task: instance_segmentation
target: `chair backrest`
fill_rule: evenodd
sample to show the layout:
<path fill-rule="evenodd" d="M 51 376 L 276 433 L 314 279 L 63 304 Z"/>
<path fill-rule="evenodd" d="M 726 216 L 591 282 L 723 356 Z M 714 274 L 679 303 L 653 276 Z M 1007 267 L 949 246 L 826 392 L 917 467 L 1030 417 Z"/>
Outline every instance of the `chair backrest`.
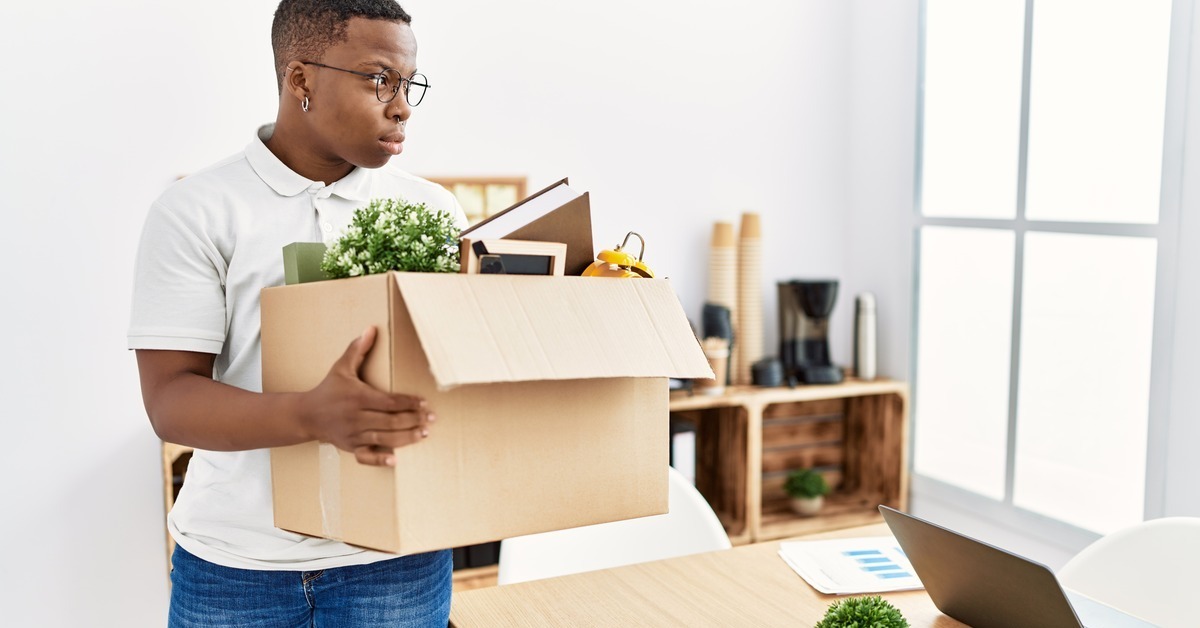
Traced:
<path fill-rule="evenodd" d="M 688 480 L 673 468 L 669 468 L 669 514 L 600 524 L 507 539 L 501 542 L 498 583 L 503 585 L 668 558 L 721 549 L 728 549 L 731 545 L 722 525 L 705 499 Z"/>
<path fill-rule="evenodd" d="M 1200 518 L 1172 517 L 1147 521 L 1108 534 L 1085 548 L 1058 571 L 1057 575 L 1062 585 L 1150 622 L 1165 627 L 1200 625 L 1191 598 L 1200 586 L 1200 576 L 1196 567 L 1200 562 Z"/>

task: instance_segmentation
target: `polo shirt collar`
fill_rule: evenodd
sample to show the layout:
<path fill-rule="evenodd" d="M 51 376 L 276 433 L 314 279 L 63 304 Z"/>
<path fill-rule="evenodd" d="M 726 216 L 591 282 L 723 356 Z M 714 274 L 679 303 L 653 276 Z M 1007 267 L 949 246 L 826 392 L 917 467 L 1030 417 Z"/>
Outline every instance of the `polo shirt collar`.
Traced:
<path fill-rule="evenodd" d="M 327 186 L 323 183 L 311 180 L 295 172 L 281 161 L 266 147 L 265 142 L 273 135 L 275 124 L 268 124 L 259 128 L 255 137 L 246 148 L 247 160 L 255 172 L 269 187 L 282 196 L 291 197 L 311 189 L 323 197 L 333 194 L 349 200 L 366 201 L 370 196 L 370 174 L 368 169 L 357 167 L 341 179 Z"/>

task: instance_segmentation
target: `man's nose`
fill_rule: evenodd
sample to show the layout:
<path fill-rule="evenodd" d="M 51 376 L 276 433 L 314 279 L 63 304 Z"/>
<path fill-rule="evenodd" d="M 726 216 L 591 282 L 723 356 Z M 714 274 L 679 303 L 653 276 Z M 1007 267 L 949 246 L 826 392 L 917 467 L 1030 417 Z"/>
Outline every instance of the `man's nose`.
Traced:
<path fill-rule="evenodd" d="M 386 113 L 387 117 L 394 119 L 397 123 L 405 121 L 411 116 L 412 108 L 408 103 L 405 92 L 402 88 L 389 103 L 386 109 Z"/>

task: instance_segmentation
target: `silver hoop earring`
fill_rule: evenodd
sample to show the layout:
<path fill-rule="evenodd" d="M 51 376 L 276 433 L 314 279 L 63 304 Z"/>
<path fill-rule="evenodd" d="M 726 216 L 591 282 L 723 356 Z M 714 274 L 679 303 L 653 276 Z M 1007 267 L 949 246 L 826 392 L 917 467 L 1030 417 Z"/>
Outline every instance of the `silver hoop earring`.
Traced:
<path fill-rule="evenodd" d="M 302 110 L 307 113 L 309 110 L 309 97 L 305 96 L 301 104 Z"/>

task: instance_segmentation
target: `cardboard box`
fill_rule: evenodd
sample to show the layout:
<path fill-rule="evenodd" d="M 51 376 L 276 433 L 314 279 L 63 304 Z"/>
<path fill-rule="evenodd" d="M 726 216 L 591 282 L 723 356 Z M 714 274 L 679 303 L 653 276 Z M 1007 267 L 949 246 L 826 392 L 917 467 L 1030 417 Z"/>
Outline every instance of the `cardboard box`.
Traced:
<path fill-rule="evenodd" d="M 713 377 L 674 292 L 664 280 L 452 274 L 391 273 L 382 275 L 265 289 L 262 294 L 263 385 L 266 392 L 305 391 L 317 385 L 349 343 L 369 325 L 377 326 L 379 336 L 362 369 L 363 379 L 379 389 L 421 395 L 439 417 L 425 441 L 398 449 L 396 468 L 366 466 L 329 444 L 310 443 L 272 450 L 275 523 L 279 528 L 401 554 L 463 546 L 533 533 L 665 513 L 667 509 L 668 419 L 668 377 L 693 378 Z"/>

